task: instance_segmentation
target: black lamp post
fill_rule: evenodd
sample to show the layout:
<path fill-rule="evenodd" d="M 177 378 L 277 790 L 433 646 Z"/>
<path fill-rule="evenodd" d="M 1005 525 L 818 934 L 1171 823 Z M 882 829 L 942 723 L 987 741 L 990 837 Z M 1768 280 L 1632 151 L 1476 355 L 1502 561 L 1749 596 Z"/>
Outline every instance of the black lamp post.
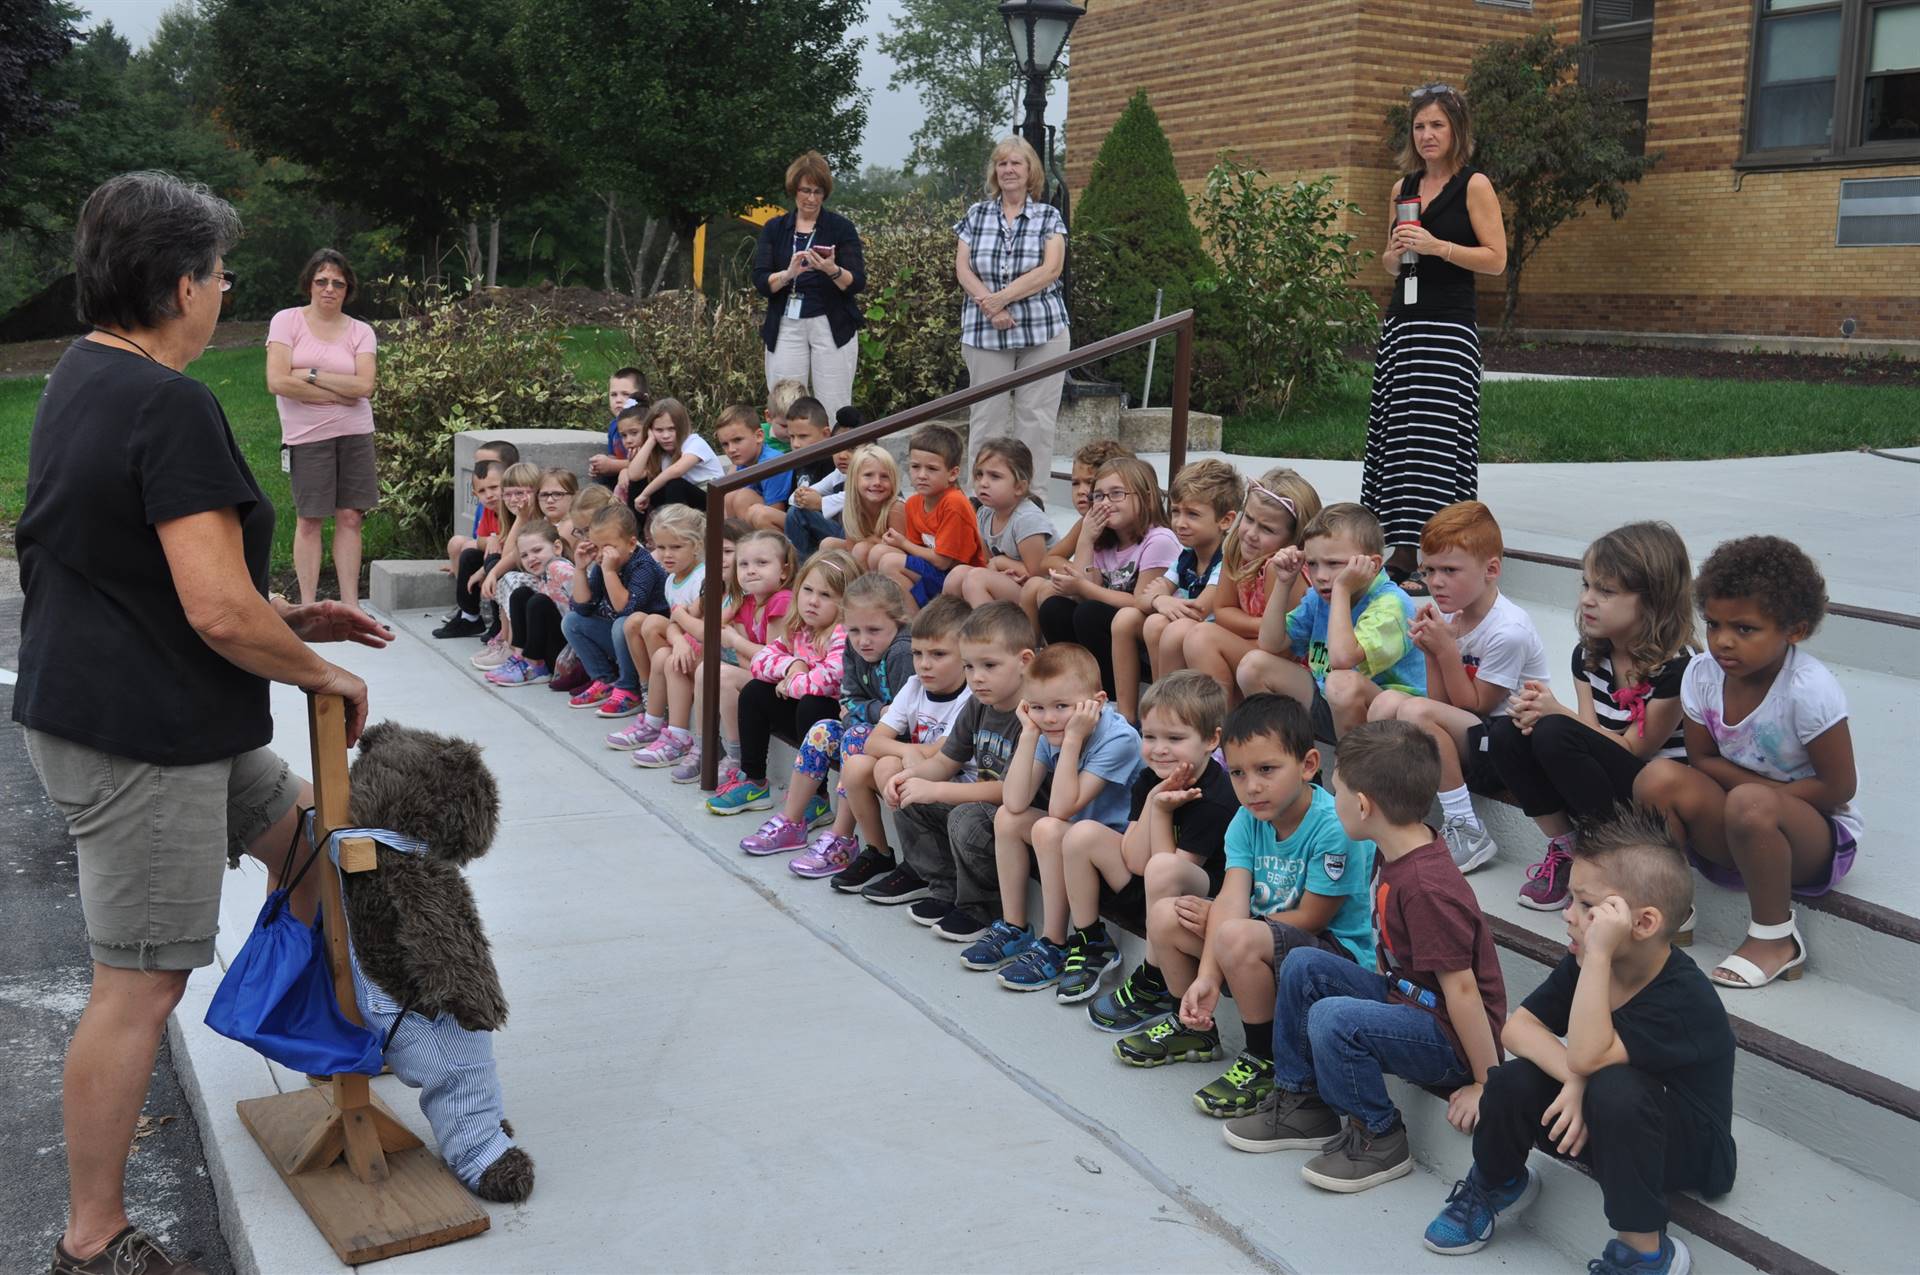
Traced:
<path fill-rule="evenodd" d="M 1087 11 L 1082 5 L 1065 0 L 1006 0 L 997 7 L 1007 27 L 1018 73 L 1025 83 L 1025 117 L 1019 132 L 1049 168 L 1053 159 L 1044 116 L 1048 81 L 1057 65 L 1074 23 Z"/>

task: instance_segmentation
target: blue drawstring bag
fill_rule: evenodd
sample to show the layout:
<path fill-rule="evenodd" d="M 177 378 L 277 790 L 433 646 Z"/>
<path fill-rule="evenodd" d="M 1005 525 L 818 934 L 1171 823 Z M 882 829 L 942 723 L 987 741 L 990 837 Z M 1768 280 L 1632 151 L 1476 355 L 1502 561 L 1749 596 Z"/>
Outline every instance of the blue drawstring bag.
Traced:
<path fill-rule="evenodd" d="M 247 1045 L 269 1059 L 291 1069 L 312 1074 L 353 1073 L 376 1075 L 383 1066 L 382 1044 L 375 1032 L 348 1019 L 341 1011 L 336 997 L 320 918 L 309 927 L 290 912 L 286 900 L 319 855 L 316 845 L 296 873 L 288 877 L 303 827 L 312 846 L 313 811 L 306 810 L 294 833 L 281 873 L 282 886 L 269 894 L 244 945 L 226 972 L 208 1008 L 204 1022 L 216 1032 Z"/>

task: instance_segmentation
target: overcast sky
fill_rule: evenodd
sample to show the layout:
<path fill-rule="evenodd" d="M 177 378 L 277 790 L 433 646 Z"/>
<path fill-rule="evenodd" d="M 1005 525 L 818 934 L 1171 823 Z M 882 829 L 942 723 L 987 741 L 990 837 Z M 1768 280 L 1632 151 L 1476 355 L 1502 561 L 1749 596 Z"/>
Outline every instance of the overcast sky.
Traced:
<path fill-rule="evenodd" d="M 860 83 L 871 93 L 862 157 L 863 164 L 900 165 L 910 150 L 910 137 L 923 116 L 916 93 L 889 90 L 886 86 L 893 65 L 876 49 L 874 37 L 891 29 L 901 10 L 900 0 L 868 0 L 867 15 L 857 32 L 866 38 Z M 162 14 L 178 0 L 78 0 L 82 7 L 89 8 L 95 21 L 108 20 L 137 48 L 146 43 Z M 1056 81 L 1050 94 L 1049 120 L 1057 125 L 1064 121 L 1066 92 L 1065 81 Z M 1010 95 L 1008 125 L 1011 129 L 1013 107 Z M 983 4 L 993 4 L 996 0 L 979 0 Z"/>

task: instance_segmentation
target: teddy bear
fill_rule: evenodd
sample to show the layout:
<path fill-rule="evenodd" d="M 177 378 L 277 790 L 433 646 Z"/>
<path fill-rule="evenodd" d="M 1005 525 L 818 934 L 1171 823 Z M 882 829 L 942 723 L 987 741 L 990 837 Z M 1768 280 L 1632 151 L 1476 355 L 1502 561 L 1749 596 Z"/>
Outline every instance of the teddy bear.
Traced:
<path fill-rule="evenodd" d="M 350 774 L 350 816 L 354 826 L 398 835 L 376 840 L 378 871 L 342 874 L 359 1009 L 368 1026 L 384 1039 L 387 1065 L 407 1085 L 421 1090 L 421 1106 L 448 1166 L 471 1191 L 490 1202 L 525 1201 L 534 1186 L 534 1161 L 513 1140 L 489 1035 L 506 1023 L 508 1008 L 473 895 L 459 868 L 487 853 L 500 820 L 498 788 L 476 744 L 385 721 L 364 730 Z"/>

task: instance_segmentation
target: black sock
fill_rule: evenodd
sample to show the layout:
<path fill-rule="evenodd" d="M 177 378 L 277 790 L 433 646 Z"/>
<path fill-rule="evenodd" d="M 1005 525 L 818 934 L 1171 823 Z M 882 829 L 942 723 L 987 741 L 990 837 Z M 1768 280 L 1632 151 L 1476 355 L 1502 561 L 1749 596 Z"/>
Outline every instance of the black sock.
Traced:
<path fill-rule="evenodd" d="M 1256 1057 L 1269 1061 L 1273 1060 L 1273 1026 L 1272 1022 L 1262 1023 L 1254 1023 L 1248 1022 L 1244 1024 L 1246 1039 L 1246 1051 Z"/>
<path fill-rule="evenodd" d="M 1080 933 L 1084 941 L 1090 944 L 1108 942 L 1108 937 L 1106 927 L 1103 921 L 1097 919 L 1092 925 L 1081 928 Z"/>
<path fill-rule="evenodd" d="M 1148 961 L 1143 961 L 1137 971 L 1139 979 L 1143 984 L 1160 989 L 1166 989 L 1166 983 L 1163 971 L 1156 965 Z"/>

